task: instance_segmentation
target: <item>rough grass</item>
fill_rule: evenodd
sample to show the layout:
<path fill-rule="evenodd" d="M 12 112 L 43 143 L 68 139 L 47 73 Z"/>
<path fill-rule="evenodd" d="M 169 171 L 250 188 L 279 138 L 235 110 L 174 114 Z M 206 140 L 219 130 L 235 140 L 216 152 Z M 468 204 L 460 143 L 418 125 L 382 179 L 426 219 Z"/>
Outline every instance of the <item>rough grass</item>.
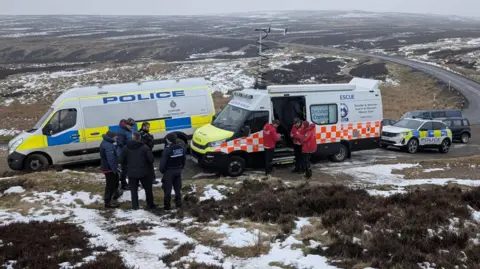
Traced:
<path fill-rule="evenodd" d="M 172 252 L 161 257 L 160 258 L 163 262 L 169 266 L 172 262 L 178 261 L 183 257 L 188 256 L 191 250 L 192 251 L 195 247 L 195 245 L 191 243 L 186 243 L 181 245 L 178 248 Z"/>
<path fill-rule="evenodd" d="M 389 63 L 387 67 L 393 78 L 398 79 L 400 83 L 397 85 L 385 84 L 380 87 L 382 94 L 384 117 L 387 118 L 399 119 L 406 111 L 425 109 L 432 109 L 433 107 L 440 109 L 455 108 L 459 108 L 462 102 L 462 96 L 453 91 L 448 90 L 448 87 L 442 86 L 434 79 L 422 73 L 409 68 Z M 434 106 L 434 95 L 435 93 L 436 106 Z"/>
<path fill-rule="evenodd" d="M 311 254 L 325 255 L 334 260 L 341 260 L 344 268 L 357 268 L 362 264 L 368 264 L 375 268 L 418 268 L 418 263 L 433 262 L 439 267 L 450 268 L 458 267 L 475 268 L 480 262 L 480 245 L 475 245 L 472 240 L 478 239 L 480 229 L 471 218 L 471 209 L 480 210 L 480 188 L 464 191 L 455 187 L 435 187 L 422 191 L 411 191 L 405 194 L 396 194 L 389 197 L 371 196 L 364 190 L 357 190 L 342 186 L 333 186 L 325 187 L 306 185 L 292 188 L 274 188 L 263 182 L 244 182 L 244 186 L 236 193 L 221 201 L 206 201 L 192 206 L 192 214 L 196 216 L 209 216 L 212 220 L 221 215 L 227 219 L 240 219 L 247 218 L 252 221 L 280 223 L 284 228 L 284 232 L 288 233 L 294 228 L 293 221 L 298 217 L 321 216 L 321 223 L 313 223 L 314 228 L 305 227 L 299 236 L 305 240 L 314 240 L 329 247 L 325 250 L 321 247 L 311 250 Z M 242 253 L 229 253 L 241 257 Z M 254 255 L 249 253 L 244 256 Z"/>
<path fill-rule="evenodd" d="M 105 250 L 101 248 L 93 248 L 89 246 L 88 235 L 79 227 L 72 224 L 57 221 L 53 222 L 38 222 L 34 221 L 29 223 L 15 223 L 5 226 L 0 226 L 0 264 L 5 264 L 9 261 L 17 261 L 12 268 L 59 268 L 59 264 L 67 262 L 73 265 L 83 261 L 82 259 L 92 255 L 94 251 L 102 251 L 105 253 L 99 256 L 96 260 L 91 262 L 82 264 L 79 268 L 85 269 L 102 268 L 127 268 L 117 253 L 111 252 L 104 252 Z"/>

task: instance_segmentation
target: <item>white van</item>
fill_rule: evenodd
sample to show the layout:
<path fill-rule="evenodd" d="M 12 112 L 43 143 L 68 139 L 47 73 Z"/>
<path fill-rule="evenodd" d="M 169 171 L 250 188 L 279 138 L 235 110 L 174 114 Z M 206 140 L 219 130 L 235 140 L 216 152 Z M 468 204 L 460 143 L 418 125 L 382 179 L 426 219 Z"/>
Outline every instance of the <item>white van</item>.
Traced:
<path fill-rule="evenodd" d="M 381 122 L 383 118 L 381 93 L 378 87 L 380 81 L 367 79 L 354 78 L 347 84 L 288 85 L 284 86 L 270 86 L 265 90 L 255 90 L 251 89 L 235 92 L 233 98 L 221 112 L 215 116 L 213 122 L 198 129 L 194 134 L 191 145 L 192 155 L 200 165 L 223 173 L 230 176 L 238 176 L 242 174 L 245 168 L 264 165 L 263 130 L 264 125 L 274 119 L 280 120 L 281 124 L 277 130 L 285 138 L 276 146 L 274 158 L 275 163 L 290 163 L 294 162 L 293 142 L 290 136 L 290 131 L 293 125 L 294 118 L 299 118 L 316 124 L 316 139 L 318 146 L 317 154 L 328 156 L 331 160 L 341 162 L 354 151 L 378 148 L 381 135 Z"/>
<path fill-rule="evenodd" d="M 68 90 L 59 96 L 48 111 L 32 129 L 19 135 L 11 140 L 8 145 L 9 149 L 8 164 L 11 169 L 33 171 L 43 170 L 50 165 L 56 165 L 69 164 L 99 159 L 99 145 L 103 136 L 109 129 L 117 132 L 121 119 L 134 118 L 138 124 L 133 128 L 138 130 L 144 121 L 150 122 L 150 132 L 154 136 L 155 150 L 163 149 L 163 139 L 167 133 L 174 132 L 187 143 L 191 138 L 195 129 L 211 122 L 215 110 L 210 90 L 203 78 L 193 78 L 178 80 L 154 81 L 139 83 L 114 84 L 97 87 L 76 88 Z"/>

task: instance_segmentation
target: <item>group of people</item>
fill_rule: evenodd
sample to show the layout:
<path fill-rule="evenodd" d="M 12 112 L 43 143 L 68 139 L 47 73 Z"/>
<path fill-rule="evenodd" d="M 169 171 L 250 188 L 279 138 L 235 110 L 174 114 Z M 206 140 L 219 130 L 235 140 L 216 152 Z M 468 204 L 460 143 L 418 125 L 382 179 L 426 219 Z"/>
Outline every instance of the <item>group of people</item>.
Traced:
<path fill-rule="evenodd" d="M 147 209 L 154 209 L 158 206 L 154 203 L 153 190 L 153 185 L 157 184 L 154 166 L 154 157 L 152 152 L 154 145 L 154 138 L 150 133 L 150 124 L 147 122 L 143 122 L 141 128 L 138 132 L 134 131 L 135 120 L 130 119 L 120 121 L 118 133 L 109 130 L 103 136 L 103 140 L 100 145 L 101 171 L 105 175 L 106 181 L 104 200 L 106 208 L 118 208 L 117 200 L 122 194 L 124 190 L 131 190 L 131 196 L 132 208 L 135 210 L 139 209 L 138 193 L 139 185 L 143 187 L 146 195 Z M 164 210 L 170 210 L 171 194 L 173 186 L 175 193 L 175 202 L 177 209 L 181 209 L 182 204 L 181 201 L 181 176 L 186 160 L 186 150 L 183 143 L 179 143 L 179 139 L 174 133 L 170 133 L 165 138 L 165 149 L 162 154 L 159 167 L 159 171 L 163 174 L 162 183 L 162 187 L 164 191 Z"/>
<path fill-rule="evenodd" d="M 305 174 L 304 177 L 309 180 L 312 176 L 311 161 L 311 156 L 317 149 L 315 124 L 300 120 L 301 119 L 295 118 L 290 134 L 294 144 L 295 160 L 295 167 L 293 171 L 295 173 Z M 268 176 L 272 175 L 273 171 L 272 161 L 276 144 L 281 138 L 281 135 L 277 133 L 277 128 L 281 122 L 277 120 L 273 120 L 271 124 L 267 123 L 264 127 L 263 132 L 263 138 L 265 153 L 265 175 Z"/>

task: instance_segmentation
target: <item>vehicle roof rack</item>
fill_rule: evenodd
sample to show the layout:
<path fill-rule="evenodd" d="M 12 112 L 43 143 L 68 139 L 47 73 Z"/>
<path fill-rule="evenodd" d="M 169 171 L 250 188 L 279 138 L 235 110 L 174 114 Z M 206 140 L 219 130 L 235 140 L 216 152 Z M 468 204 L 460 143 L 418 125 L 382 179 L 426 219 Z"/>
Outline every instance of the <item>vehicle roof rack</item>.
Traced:
<path fill-rule="evenodd" d="M 413 119 L 421 119 L 428 120 L 432 120 L 434 119 L 430 117 L 416 116 L 412 116 Z"/>

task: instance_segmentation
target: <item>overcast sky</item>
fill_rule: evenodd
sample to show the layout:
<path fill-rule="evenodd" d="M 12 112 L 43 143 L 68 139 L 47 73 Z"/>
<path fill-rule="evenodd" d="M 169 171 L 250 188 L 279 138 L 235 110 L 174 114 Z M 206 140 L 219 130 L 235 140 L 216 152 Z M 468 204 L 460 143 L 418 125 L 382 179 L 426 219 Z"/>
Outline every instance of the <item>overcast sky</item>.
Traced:
<path fill-rule="evenodd" d="M 358 0 L 0 0 L 0 14 L 12 14 L 16 15 L 29 14 L 84 14 L 107 15 L 163 15 L 220 13 L 254 11 L 309 9 L 324 10 L 354 10 L 397 12 L 442 14 L 480 17 L 480 0 Z"/>

